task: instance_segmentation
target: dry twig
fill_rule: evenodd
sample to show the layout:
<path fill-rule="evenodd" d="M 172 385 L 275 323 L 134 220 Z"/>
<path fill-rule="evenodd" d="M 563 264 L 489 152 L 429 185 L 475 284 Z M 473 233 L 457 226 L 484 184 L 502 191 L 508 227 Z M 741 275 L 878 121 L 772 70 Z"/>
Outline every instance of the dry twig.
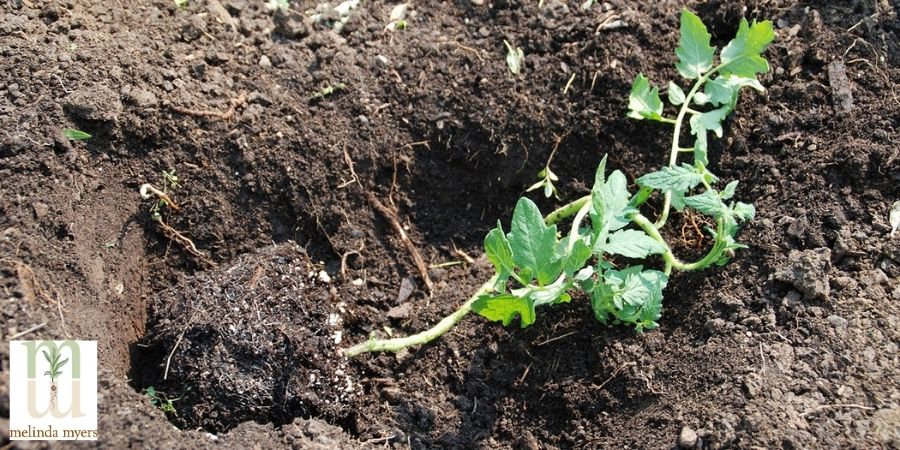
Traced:
<path fill-rule="evenodd" d="M 388 208 L 382 203 L 371 193 L 366 193 L 367 199 L 371 206 L 384 216 L 392 226 L 392 227 L 406 246 L 430 294 L 433 293 L 434 286 L 428 274 L 428 270 L 427 265 L 419 252 L 402 227 L 396 213 L 392 210 Z"/>

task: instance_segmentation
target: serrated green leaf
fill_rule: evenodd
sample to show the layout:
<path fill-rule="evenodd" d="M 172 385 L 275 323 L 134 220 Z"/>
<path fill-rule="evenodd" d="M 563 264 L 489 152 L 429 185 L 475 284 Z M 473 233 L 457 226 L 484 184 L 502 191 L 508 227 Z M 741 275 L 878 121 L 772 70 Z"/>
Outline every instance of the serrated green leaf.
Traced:
<path fill-rule="evenodd" d="M 642 231 L 630 229 L 618 231 L 610 235 L 609 240 L 605 247 L 606 253 L 617 254 L 631 258 L 643 258 L 651 254 L 662 254 L 667 250 L 666 246 L 646 234 Z"/>
<path fill-rule="evenodd" d="M 524 328 L 534 323 L 536 316 L 534 305 L 531 299 L 524 297 L 520 297 L 509 294 L 502 294 L 493 296 L 483 296 L 477 299 L 471 306 L 473 311 L 491 321 L 499 321 L 506 327 L 516 316 L 520 316 L 520 327 Z"/>
<path fill-rule="evenodd" d="M 659 97 L 659 89 L 656 87 L 651 87 L 648 79 L 642 74 L 638 74 L 633 83 L 631 91 L 629 95 L 629 111 L 628 116 L 639 120 L 646 119 L 659 121 L 662 117 L 663 107 L 662 101 Z"/>
<path fill-rule="evenodd" d="M 720 194 L 720 198 L 723 200 L 727 200 L 733 197 L 736 191 L 737 185 L 738 187 L 739 181 L 735 180 L 728 183 L 724 189 Z"/>
<path fill-rule="evenodd" d="M 700 130 L 706 130 L 713 131 L 717 137 L 721 138 L 723 134 L 722 121 L 731 111 L 726 107 L 722 107 L 720 108 L 698 114 L 692 115 L 690 122 L 692 134 L 699 135 Z"/>
<path fill-rule="evenodd" d="M 496 228 L 492 229 L 487 235 L 484 240 L 484 246 L 488 258 L 494 266 L 498 274 L 498 278 L 497 285 L 500 291 L 505 291 L 505 286 L 508 279 L 513 273 L 515 267 L 512 256 L 512 249 L 499 221 Z"/>
<path fill-rule="evenodd" d="M 674 83 L 670 80 L 667 91 L 669 102 L 676 106 L 683 104 L 686 98 L 685 94 L 681 87 Z"/>
<path fill-rule="evenodd" d="M 733 110 L 736 106 L 739 94 L 741 88 L 748 86 L 760 92 L 766 91 L 757 79 L 733 75 L 724 75 L 712 79 L 704 85 L 704 91 L 708 98 L 710 103 L 717 105 L 725 105 L 729 110 Z"/>
<path fill-rule="evenodd" d="M 85 132 L 75 129 L 67 128 L 63 128 L 63 136 L 70 140 L 83 140 L 88 139 L 92 137 L 91 135 Z"/>
<path fill-rule="evenodd" d="M 537 206 L 529 199 L 522 197 L 518 202 L 514 211 L 511 227 L 511 231 L 508 238 L 513 255 L 513 260 L 518 267 L 525 269 L 529 269 L 540 285 L 544 285 L 553 281 L 562 272 L 562 261 L 555 252 L 557 243 L 556 233 L 557 229 L 555 225 L 547 226 Z M 523 278 L 526 282 L 531 280 Z M 525 272 L 520 272 L 520 277 Z"/>
<path fill-rule="evenodd" d="M 664 167 L 659 171 L 647 174 L 635 180 L 640 186 L 647 187 L 663 191 L 685 192 L 697 186 L 703 179 L 702 174 L 697 172 L 694 167 L 683 163 L 681 166 L 668 166 Z"/>
<path fill-rule="evenodd" d="M 752 220 L 755 216 L 756 212 L 755 207 L 751 204 L 740 202 L 736 202 L 732 209 L 733 212 L 736 219 L 740 221 L 747 221 Z"/>
<path fill-rule="evenodd" d="M 609 178 L 605 179 L 604 174 L 606 163 L 605 155 L 595 176 L 595 182 L 591 192 L 591 198 L 592 206 L 590 214 L 593 229 L 592 238 L 594 245 L 594 252 L 598 254 L 602 253 L 602 247 L 605 242 L 607 233 L 620 229 L 630 223 L 627 216 L 636 210 L 628 204 L 631 196 L 627 189 L 627 179 L 621 172 L 617 170 L 610 174 Z"/>
<path fill-rule="evenodd" d="M 700 194 L 684 198 L 685 205 L 694 209 L 702 214 L 715 218 L 719 218 L 727 210 L 718 193 L 710 189 Z"/>
<path fill-rule="evenodd" d="M 775 36 L 772 21 L 754 22 L 750 26 L 746 19 L 742 19 L 737 33 L 734 39 L 725 46 L 720 55 L 722 66 L 719 72 L 725 75 L 733 74 L 754 79 L 758 73 L 766 73 L 769 69 L 768 61 L 760 55 L 773 40 Z"/>
<path fill-rule="evenodd" d="M 715 48 L 710 45 L 711 36 L 708 32 L 706 27 L 698 16 L 685 9 L 681 12 L 679 46 L 674 50 L 679 59 L 676 68 L 682 76 L 688 79 L 697 79 L 712 68 Z"/>

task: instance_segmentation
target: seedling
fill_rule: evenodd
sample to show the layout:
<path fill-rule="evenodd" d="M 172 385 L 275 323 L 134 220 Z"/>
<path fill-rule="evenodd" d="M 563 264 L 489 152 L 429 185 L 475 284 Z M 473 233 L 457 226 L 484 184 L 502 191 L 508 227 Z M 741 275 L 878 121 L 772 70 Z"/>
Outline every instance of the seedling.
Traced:
<path fill-rule="evenodd" d="M 508 325 L 518 317 L 520 328 L 535 323 L 537 308 L 571 302 L 571 291 L 581 291 L 589 297 L 595 318 L 601 322 L 632 326 L 638 331 L 655 329 L 661 316 L 663 293 L 673 270 L 694 271 L 727 263 L 743 245 L 734 240 L 741 224 L 755 216 L 753 205 L 732 201 L 738 182 L 732 181 L 720 191 L 715 188 L 720 180 L 707 169 L 707 132 L 723 135 L 722 122 L 735 107 L 740 89 L 746 85 L 762 91 L 755 75 L 768 71 L 768 62 L 760 55 L 775 37 L 771 22 L 741 22 L 736 37 L 720 52 L 720 62 L 716 65 L 708 31 L 697 16 L 686 10 L 681 13 L 681 33 L 676 67 L 682 76 L 695 82 L 686 95 L 675 83 L 670 84 L 670 103 L 680 107 L 676 118 L 666 118 L 659 92 L 641 73 L 636 77 L 629 98 L 629 117 L 671 124 L 676 128 L 667 166 L 635 179 L 638 189 L 633 195 L 624 174 L 616 169 L 607 176 L 605 156 L 599 164 L 591 193 L 542 216 L 537 206 L 528 198 L 519 198 L 507 233 L 500 223 L 484 239 L 485 253 L 497 271 L 468 301 L 429 330 L 405 338 L 371 339 L 343 351 L 347 357 L 366 352 L 395 351 L 436 340 L 472 311 L 488 319 Z M 708 230 L 714 241 L 706 255 L 690 263 L 677 258 L 659 229 L 665 225 L 671 206 L 679 210 L 689 208 L 714 219 L 716 226 Z M 639 210 L 656 192 L 664 196 L 664 207 L 655 223 Z M 686 116 L 695 140 L 693 147 L 681 148 L 679 137 Z M 574 217 L 566 235 L 559 237 L 557 226 L 563 218 Z M 677 164 L 680 153 L 692 153 L 694 164 Z M 657 257 L 662 261 L 661 271 L 648 267 Z"/>
<path fill-rule="evenodd" d="M 183 9 L 187 7 L 189 3 L 189 0 L 173 0 L 174 6 L 179 9 Z"/>
<path fill-rule="evenodd" d="M 61 354 L 59 352 L 58 348 L 54 347 L 50 349 L 50 352 L 43 350 L 42 352 L 49 365 L 49 370 L 44 372 L 44 376 L 49 376 L 51 380 L 50 395 L 50 408 L 52 409 L 56 404 L 58 396 L 58 390 L 56 382 L 57 378 L 62 374 L 61 368 L 70 360 L 66 358 L 60 361 Z"/>
<path fill-rule="evenodd" d="M 63 136 L 70 140 L 84 140 L 88 139 L 92 137 L 91 135 L 85 132 L 75 129 L 67 128 L 63 128 Z"/>
<path fill-rule="evenodd" d="M 314 93 L 310 97 L 310 101 L 316 101 L 321 100 L 345 89 L 346 89 L 346 85 L 343 83 L 338 83 L 334 85 L 329 85 Z"/>
<path fill-rule="evenodd" d="M 519 47 L 514 48 L 508 41 L 503 40 L 508 52 L 506 57 L 506 61 L 509 71 L 514 75 L 519 75 L 524 63 L 524 51 Z"/>
<path fill-rule="evenodd" d="M 552 172 L 550 165 L 562 142 L 568 134 L 567 131 L 564 135 L 558 136 L 555 144 L 542 170 L 538 172 L 537 176 L 540 180 L 525 190 L 528 192 L 542 188 L 545 197 L 557 196 L 557 189 L 553 183 L 559 180 L 556 174 Z"/>
<path fill-rule="evenodd" d="M 143 392 L 149 399 L 152 405 L 156 407 L 168 415 L 177 415 L 177 411 L 173 403 L 181 398 L 169 398 L 165 393 L 158 391 L 152 386 L 144 388 Z"/>

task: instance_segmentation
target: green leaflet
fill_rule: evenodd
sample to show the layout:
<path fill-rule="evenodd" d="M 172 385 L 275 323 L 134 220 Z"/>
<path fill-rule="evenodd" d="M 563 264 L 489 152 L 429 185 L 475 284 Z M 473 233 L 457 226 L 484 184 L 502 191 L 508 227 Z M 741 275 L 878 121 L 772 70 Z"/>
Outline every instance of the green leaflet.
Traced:
<path fill-rule="evenodd" d="M 754 78 L 749 78 L 736 75 L 724 75 L 709 80 L 704 86 L 704 91 L 710 103 L 727 107 L 729 111 L 733 110 L 736 106 L 740 89 L 746 86 L 748 86 L 760 92 L 766 91 L 759 81 Z"/>
<path fill-rule="evenodd" d="M 692 208 L 705 215 L 715 218 L 721 217 L 727 209 L 719 195 L 715 190 L 710 189 L 700 194 L 684 198 L 685 205 Z"/>
<path fill-rule="evenodd" d="M 643 258 L 652 254 L 661 254 L 668 250 L 665 245 L 648 236 L 645 232 L 638 230 L 627 229 L 618 231 L 610 235 L 608 242 L 604 248 L 605 252 L 612 254 L 617 254 L 631 258 Z"/>
<path fill-rule="evenodd" d="M 570 277 L 583 267 L 592 254 L 590 246 L 581 239 L 577 239 L 571 251 L 566 256 L 564 264 L 564 272 Z"/>
<path fill-rule="evenodd" d="M 708 137 L 705 130 L 698 130 L 693 148 L 693 153 L 695 162 L 706 166 L 709 164 L 708 157 Z"/>
<path fill-rule="evenodd" d="M 632 89 L 629 95 L 629 111 L 628 116 L 639 120 L 646 119 L 659 121 L 662 117 L 663 105 L 659 95 L 659 89 L 656 87 L 651 87 L 648 79 L 642 74 L 638 74 L 633 83 Z"/>
<path fill-rule="evenodd" d="M 537 279 L 538 284 L 544 285 L 554 280 L 562 270 L 562 261 L 556 253 L 557 240 L 556 236 L 557 230 L 556 226 L 547 226 L 537 206 L 529 199 L 524 197 L 519 199 L 514 212 L 510 231 L 508 238 L 512 253 L 513 260 L 517 266 L 530 271 L 530 277 L 525 277 L 526 272 L 524 270 L 519 273 L 525 283 L 530 282 L 532 276 Z"/>
<path fill-rule="evenodd" d="M 723 134 L 723 129 L 721 123 L 724 118 L 732 111 L 728 108 L 722 107 L 720 108 L 694 115 L 690 119 L 691 133 L 699 135 L 701 131 L 713 131 L 717 137 L 721 138 Z"/>
<path fill-rule="evenodd" d="M 591 192 L 591 198 L 592 208 L 590 214 L 593 230 L 592 236 L 595 252 L 598 250 L 598 246 L 605 242 L 605 237 L 608 232 L 618 230 L 630 223 L 627 215 L 636 210 L 628 204 L 631 196 L 627 189 L 627 181 L 625 176 L 618 170 L 611 172 L 609 179 L 605 179 L 604 173 L 606 164 L 606 156 L 603 157 L 595 176 L 595 182 Z"/>
<path fill-rule="evenodd" d="M 501 292 L 505 291 L 505 286 L 508 279 L 513 273 L 514 269 L 514 265 L 511 246 L 504 232 L 501 224 L 498 220 L 497 228 L 491 230 L 484 239 L 484 245 L 487 256 L 496 269 L 499 276 L 497 284 Z"/>
<path fill-rule="evenodd" d="M 680 166 L 668 166 L 664 167 L 659 171 L 647 174 L 635 180 L 640 186 L 647 187 L 664 191 L 685 192 L 697 186 L 703 180 L 703 174 L 699 173 L 694 167 L 684 163 Z"/>
<path fill-rule="evenodd" d="M 742 19 L 737 33 L 734 39 L 725 46 L 720 55 L 722 66 L 720 73 L 724 75 L 733 74 L 754 79 L 758 73 L 766 73 L 769 69 L 768 61 L 760 55 L 775 38 L 772 21 L 755 22 L 749 25 L 746 19 Z"/>
<path fill-rule="evenodd" d="M 508 294 L 501 294 L 492 296 L 483 296 L 477 299 L 472 305 L 473 311 L 491 321 L 499 321 L 506 327 L 516 316 L 520 316 L 520 327 L 524 328 L 534 323 L 536 317 L 534 304 L 531 299 Z"/>
<path fill-rule="evenodd" d="M 91 135 L 85 132 L 75 129 L 67 128 L 62 129 L 64 137 L 70 140 L 84 140 L 88 139 L 92 137 Z"/>
<path fill-rule="evenodd" d="M 736 189 L 739 183 L 737 179 L 728 183 L 725 188 L 720 194 L 721 200 L 727 200 L 733 197 L 736 191 Z"/>
<path fill-rule="evenodd" d="M 752 220 L 755 216 L 756 212 L 755 207 L 751 204 L 740 202 L 736 202 L 732 208 L 735 218 L 740 221 L 747 221 Z"/>
<path fill-rule="evenodd" d="M 683 104 L 686 98 L 685 94 L 681 87 L 674 83 L 675 82 L 670 81 L 668 85 L 667 92 L 668 98 L 670 103 L 677 106 Z"/>
<path fill-rule="evenodd" d="M 595 284 L 591 296 L 591 301 L 595 316 L 598 320 L 605 323 L 611 314 L 617 321 L 635 325 L 638 330 L 654 328 L 660 313 L 662 297 L 662 291 L 667 283 L 667 276 L 661 272 L 654 270 L 644 271 L 642 266 L 638 265 L 629 267 L 623 270 L 609 269 L 604 272 L 602 282 Z"/>
<path fill-rule="evenodd" d="M 679 46 L 674 50 L 679 59 L 676 68 L 682 76 L 688 79 L 697 79 L 712 68 L 715 48 L 710 45 L 711 36 L 698 16 L 686 9 L 681 12 Z"/>

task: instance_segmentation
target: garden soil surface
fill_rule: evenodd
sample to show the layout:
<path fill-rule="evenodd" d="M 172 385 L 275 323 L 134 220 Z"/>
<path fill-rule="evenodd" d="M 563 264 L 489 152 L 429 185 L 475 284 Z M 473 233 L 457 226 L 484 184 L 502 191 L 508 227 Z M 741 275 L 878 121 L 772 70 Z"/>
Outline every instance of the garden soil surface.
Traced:
<path fill-rule="evenodd" d="M 888 0 L 819 1 L 601 2 L 583 11 L 575 1 L 410 1 L 405 30 L 385 31 L 394 3 L 363 1 L 336 32 L 337 13 L 321 5 L 321 24 L 309 21 L 314 2 L 292 2 L 290 11 L 273 15 L 262 0 L 189 0 L 183 9 L 171 2 L 7 0 L 0 9 L 0 256 L 3 372 L 8 372 L 8 339 L 97 339 L 100 365 L 99 439 L 91 445 L 107 448 L 690 448 L 900 448 L 900 238 L 889 238 L 888 209 L 900 196 L 900 6 Z M 542 311 L 533 327 L 503 326 L 472 316 L 436 342 L 407 352 L 345 359 L 336 351 L 371 335 L 414 334 L 451 312 L 491 275 L 480 242 L 498 219 L 507 224 L 513 207 L 558 144 L 551 166 L 559 178 L 559 201 L 531 193 L 544 212 L 587 193 L 601 157 L 633 179 L 666 163 L 670 127 L 625 118 L 627 92 L 639 71 L 660 85 L 679 78 L 674 66 L 679 11 L 686 5 L 702 17 L 720 48 L 734 35 L 740 17 L 774 20 L 778 38 L 766 53 L 773 69 L 760 79 L 767 92 L 745 92 L 721 139 L 711 141 L 711 169 L 725 181 L 740 180 L 738 199 L 754 203 L 759 213 L 739 237 L 750 246 L 724 267 L 672 276 L 659 328 L 645 333 L 595 322 L 586 297 Z M 684 257 L 700 255 L 709 244 L 698 216 L 677 216 L 665 233 Z M 376 202 L 393 212 L 430 269 L 435 288 L 430 296 L 410 252 Z M 165 189 L 179 208 L 153 209 L 157 202 L 137 194 L 143 182 Z M 9 377 L 0 378 L 1 445 L 8 445 Z M 524 50 L 524 69 L 518 77 L 508 73 L 504 40 Z M 163 413 L 143 391 L 151 386 L 175 407 Z M 79 142 L 64 138 L 62 128 L 82 129 L 93 137 Z M 13 448 L 42 448 L 46 443 L 17 441 Z M 193 251 L 173 235 L 176 231 L 194 242 Z M 645 213 L 654 214 L 661 202 L 652 200 Z"/>

